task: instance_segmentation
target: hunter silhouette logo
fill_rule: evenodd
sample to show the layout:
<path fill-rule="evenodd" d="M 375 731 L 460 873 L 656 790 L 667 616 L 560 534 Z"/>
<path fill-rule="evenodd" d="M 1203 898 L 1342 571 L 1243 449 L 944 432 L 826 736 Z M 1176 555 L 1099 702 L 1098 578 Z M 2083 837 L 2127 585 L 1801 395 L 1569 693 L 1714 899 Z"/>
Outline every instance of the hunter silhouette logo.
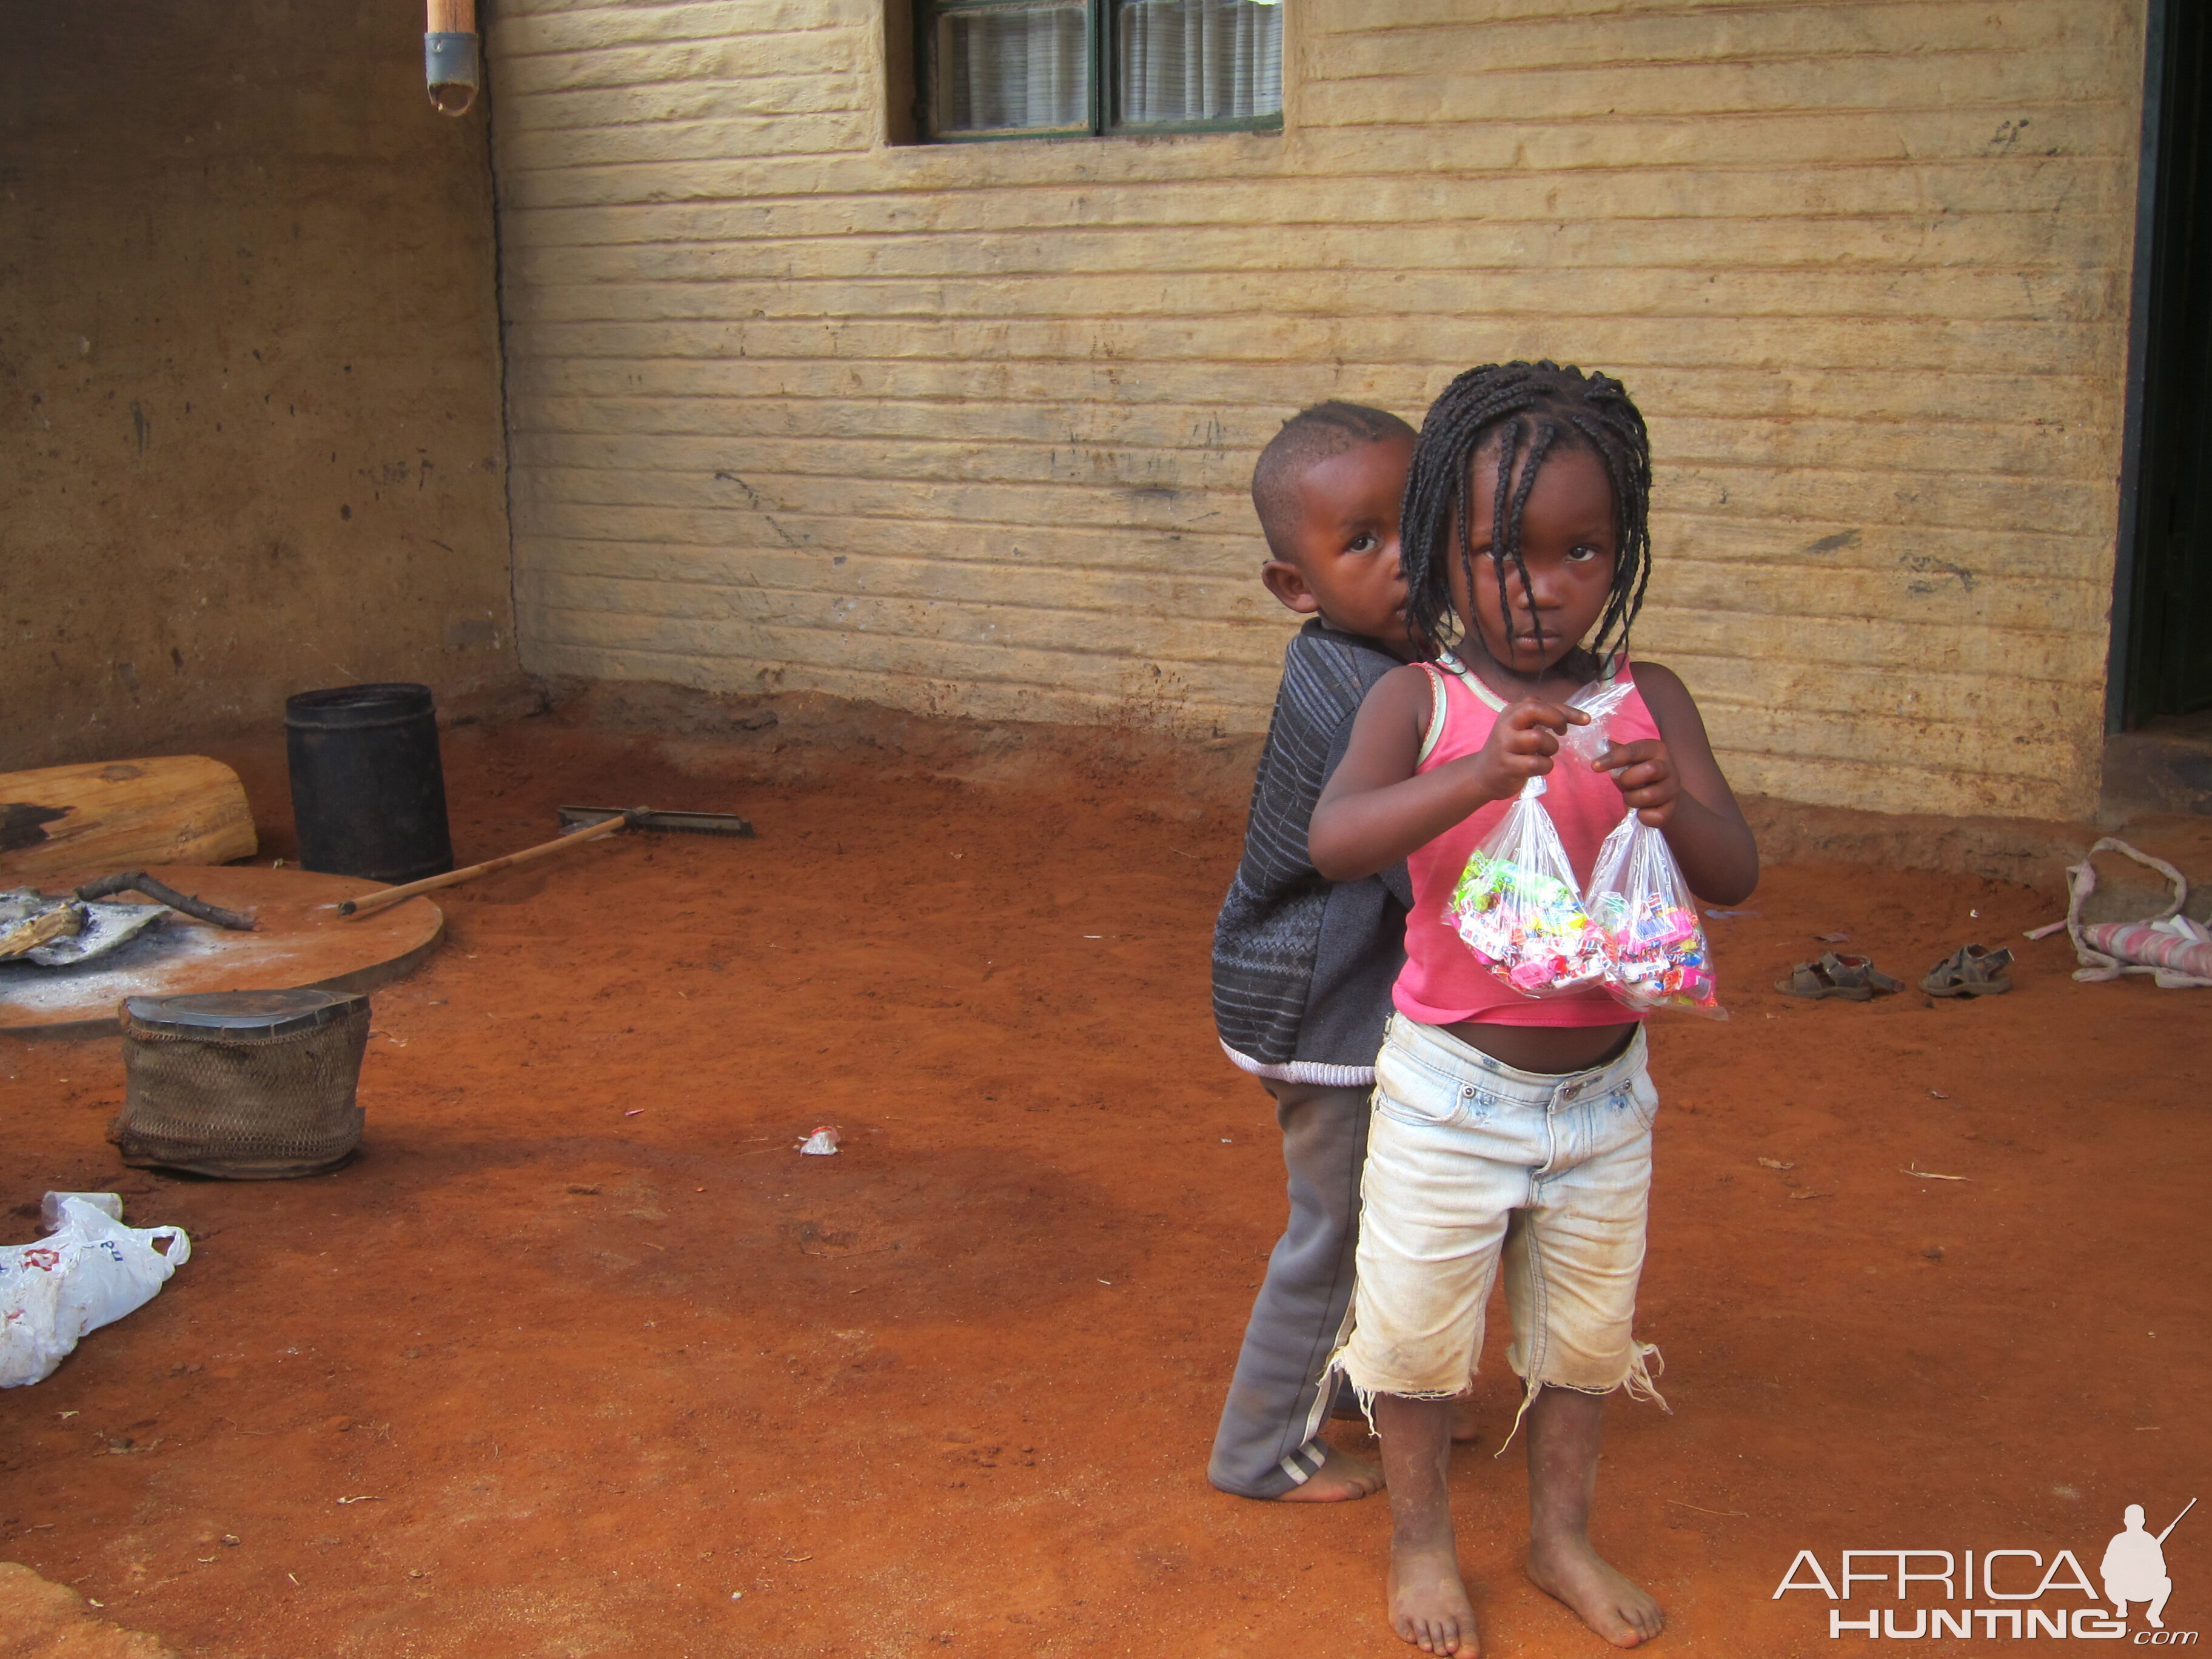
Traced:
<path fill-rule="evenodd" d="M 2173 1588 L 2163 1546 L 2198 1501 L 2192 1497 L 2161 1532 L 2149 1533 L 2142 1504 L 2126 1505 L 2122 1531 L 2112 1535 L 2097 1565 L 2102 1595 L 2075 1552 L 2063 1547 L 2048 1558 L 2033 1548 L 1843 1550 L 1833 1578 L 1814 1550 L 1799 1550 L 1772 1595 L 1777 1601 L 1792 1591 L 1811 1591 L 1833 1603 L 1874 1603 L 1854 1609 L 1835 1605 L 1827 1610 L 1831 1639 L 1856 1633 L 1875 1639 L 2063 1638 L 2127 1641 L 2136 1646 L 2194 1646 L 2199 1632 L 2167 1630 L 2163 1615 Z M 2143 1627 L 2130 1632 L 2130 1607 L 2141 1607 Z"/>
<path fill-rule="evenodd" d="M 2114 1535 L 2107 1546 L 2100 1568 L 2106 1595 L 2114 1606 L 2118 1619 L 2126 1620 L 2130 1601 L 2148 1601 L 2145 1620 L 2154 1630 L 2164 1630 L 2162 1613 L 2172 1587 L 2166 1568 L 2161 1546 L 2197 1501 L 2193 1497 L 2166 1529 L 2154 1537 L 2144 1530 L 2145 1511 L 2141 1504 L 2129 1504 L 2124 1513 L 2124 1531 Z"/>

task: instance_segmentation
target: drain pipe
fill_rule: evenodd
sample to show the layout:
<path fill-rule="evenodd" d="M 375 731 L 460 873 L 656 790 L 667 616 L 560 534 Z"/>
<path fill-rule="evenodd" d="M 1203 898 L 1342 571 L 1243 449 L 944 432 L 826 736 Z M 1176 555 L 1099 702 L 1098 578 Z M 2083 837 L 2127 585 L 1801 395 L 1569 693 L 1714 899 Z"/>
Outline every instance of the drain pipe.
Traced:
<path fill-rule="evenodd" d="M 475 0 L 428 0 L 424 40 L 426 79 L 429 100 L 441 113 L 458 117 L 466 112 L 475 101 L 481 78 L 480 39 L 477 30 Z"/>

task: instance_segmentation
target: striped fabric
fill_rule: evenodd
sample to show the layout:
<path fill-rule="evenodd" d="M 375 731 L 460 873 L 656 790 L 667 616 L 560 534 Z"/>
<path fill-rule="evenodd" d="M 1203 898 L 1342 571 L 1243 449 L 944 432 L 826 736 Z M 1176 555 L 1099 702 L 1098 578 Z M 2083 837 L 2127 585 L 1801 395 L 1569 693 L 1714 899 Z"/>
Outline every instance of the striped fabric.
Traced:
<path fill-rule="evenodd" d="M 2170 918 L 2162 921 L 2086 924 L 2080 928 L 2082 939 L 2097 951 L 2126 964 L 2157 970 L 2160 986 L 2212 985 L 2212 944 L 2202 939 L 2202 926 Z"/>
<path fill-rule="evenodd" d="M 1213 946 L 1213 1002 L 1219 1038 L 1234 1063 L 1262 1077 L 1339 1086 L 1369 1085 L 1390 1006 L 1390 988 L 1403 962 L 1404 916 L 1412 896 L 1403 866 L 1358 882 L 1330 884 L 1311 865 L 1307 842 L 1310 816 L 1322 787 L 1345 751 L 1353 716 L 1369 689 L 1398 662 L 1369 642 L 1330 629 L 1315 619 L 1291 641 L 1252 798 L 1243 856 L 1219 915 Z"/>

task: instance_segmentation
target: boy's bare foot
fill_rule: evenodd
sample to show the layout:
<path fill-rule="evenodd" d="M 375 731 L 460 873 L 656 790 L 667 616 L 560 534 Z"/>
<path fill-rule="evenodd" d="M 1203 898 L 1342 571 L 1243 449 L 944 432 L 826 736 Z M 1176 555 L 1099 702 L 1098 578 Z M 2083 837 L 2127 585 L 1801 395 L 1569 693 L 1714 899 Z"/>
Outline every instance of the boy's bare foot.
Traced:
<path fill-rule="evenodd" d="M 1401 1639 L 1432 1655 L 1462 1655 L 1472 1659 L 1480 1652 L 1472 1606 L 1461 1577 L 1454 1549 L 1394 1545 L 1389 1572 L 1389 1612 L 1394 1628 Z"/>
<path fill-rule="evenodd" d="M 1295 1503 L 1325 1503 L 1356 1500 L 1374 1494 L 1385 1484 L 1381 1464 L 1331 1446 L 1325 1446 L 1323 1464 L 1307 1480 L 1279 1495 L 1274 1501 Z"/>
<path fill-rule="evenodd" d="M 1665 1628 L 1664 1613 L 1655 1599 L 1601 1558 L 1584 1537 L 1532 1540 L 1527 1570 L 1531 1582 L 1577 1613 L 1591 1630 L 1618 1648 L 1632 1648 L 1655 1638 Z"/>

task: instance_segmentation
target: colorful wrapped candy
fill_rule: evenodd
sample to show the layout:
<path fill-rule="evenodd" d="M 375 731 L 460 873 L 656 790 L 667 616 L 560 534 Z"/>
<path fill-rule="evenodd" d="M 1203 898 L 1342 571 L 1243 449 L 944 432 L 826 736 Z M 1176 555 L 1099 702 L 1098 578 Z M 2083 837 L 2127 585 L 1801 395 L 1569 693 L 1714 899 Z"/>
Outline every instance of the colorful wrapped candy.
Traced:
<path fill-rule="evenodd" d="M 1606 945 L 1578 897 L 1571 866 L 1547 811 L 1538 799 L 1545 787 L 1541 778 L 1532 779 L 1498 823 L 1476 848 L 1448 902 L 1445 920 L 1487 969 L 1514 990 L 1534 998 L 1578 992 L 1605 981 L 1607 969 Z"/>
<path fill-rule="evenodd" d="M 1728 1014 L 1718 1004 L 1710 949 L 1694 902 L 1662 831 L 1644 823 L 1631 810 L 1602 843 L 1583 902 L 1595 931 L 1602 938 L 1607 959 L 1606 988 L 1618 1001 L 1640 1012 L 1667 1007 L 1724 1020 Z"/>

